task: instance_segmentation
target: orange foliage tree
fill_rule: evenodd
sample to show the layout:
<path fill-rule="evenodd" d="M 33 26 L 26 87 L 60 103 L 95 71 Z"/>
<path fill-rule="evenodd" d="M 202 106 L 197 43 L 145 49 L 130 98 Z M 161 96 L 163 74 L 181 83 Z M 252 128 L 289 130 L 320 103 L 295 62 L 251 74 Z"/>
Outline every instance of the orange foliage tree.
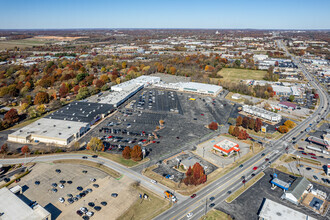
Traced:
<path fill-rule="evenodd" d="M 185 184 L 186 185 L 199 185 L 206 182 L 207 180 L 207 176 L 203 168 L 199 163 L 195 163 L 193 167 L 194 168 L 189 167 L 186 173 L 186 177 L 185 178 L 183 181 Z"/>

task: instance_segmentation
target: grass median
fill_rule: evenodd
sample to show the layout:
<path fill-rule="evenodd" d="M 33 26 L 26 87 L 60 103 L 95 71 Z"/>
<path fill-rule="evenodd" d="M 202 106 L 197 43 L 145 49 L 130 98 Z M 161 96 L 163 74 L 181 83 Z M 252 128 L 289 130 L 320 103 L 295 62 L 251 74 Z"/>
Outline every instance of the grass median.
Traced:
<path fill-rule="evenodd" d="M 227 198 L 225 201 L 228 203 L 231 203 L 233 201 L 243 193 L 254 184 L 259 180 L 265 175 L 264 172 L 262 172 L 260 173 L 247 182 L 244 186 L 241 187 Z"/>
<path fill-rule="evenodd" d="M 231 216 L 225 213 L 218 210 L 213 209 L 213 210 L 210 211 L 205 215 L 198 220 L 232 220 Z"/>
<path fill-rule="evenodd" d="M 152 219 L 154 218 L 171 207 L 171 203 L 167 200 L 158 196 L 152 192 L 141 186 L 132 186 L 133 190 L 137 190 L 141 195 L 146 194 L 149 196 L 148 199 L 139 199 L 127 210 L 117 219 L 122 220 L 133 220 L 131 219 L 137 220 Z"/>
<path fill-rule="evenodd" d="M 101 170 L 106 173 L 112 177 L 117 179 L 121 177 L 122 175 L 116 171 L 110 168 L 99 163 L 97 163 L 89 161 L 82 160 L 76 159 L 66 159 L 68 160 L 62 159 L 64 160 L 57 160 L 52 162 L 56 164 L 57 163 L 72 164 L 76 164 L 88 166 L 96 168 Z"/>

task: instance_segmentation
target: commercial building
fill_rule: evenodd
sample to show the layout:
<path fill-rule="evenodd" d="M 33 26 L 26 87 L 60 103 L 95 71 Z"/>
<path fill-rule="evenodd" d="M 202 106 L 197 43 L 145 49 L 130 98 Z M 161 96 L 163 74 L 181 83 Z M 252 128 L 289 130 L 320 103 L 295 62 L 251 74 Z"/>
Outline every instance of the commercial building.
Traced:
<path fill-rule="evenodd" d="M 280 122 L 282 120 L 282 116 L 279 114 L 268 111 L 258 107 L 246 105 L 243 106 L 243 111 L 247 113 L 264 119 L 273 122 Z"/>
<path fill-rule="evenodd" d="M 283 108 L 290 109 L 290 110 L 294 110 L 298 107 L 293 103 L 285 101 L 281 102 L 277 105 Z"/>
<path fill-rule="evenodd" d="M 259 214 L 259 219 L 262 220 L 316 220 L 316 219 L 305 214 L 297 211 L 288 207 L 278 203 L 266 198 L 263 202 Z"/>
<path fill-rule="evenodd" d="M 302 198 L 304 193 L 307 193 L 307 190 L 311 187 L 312 187 L 311 183 L 305 178 L 303 177 L 299 177 L 293 182 L 287 191 L 285 191 L 281 198 L 284 199 L 285 199 L 297 205 L 298 205 Z"/>
<path fill-rule="evenodd" d="M 204 167 L 201 162 L 201 161 L 196 158 L 193 157 L 189 157 L 185 159 L 184 158 L 181 162 L 180 160 L 180 165 L 183 165 L 184 169 L 186 169 L 187 170 L 190 166 L 191 168 L 197 163 L 198 163 L 203 167 Z"/>
<path fill-rule="evenodd" d="M 103 118 L 115 110 L 114 109 L 113 105 L 96 103 L 80 101 L 75 101 L 48 115 L 44 118 L 61 120 L 68 121 L 85 122 L 91 125 L 92 125 L 99 120 Z"/>
<path fill-rule="evenodd" d="M 293 86 L 290 87 L 286 86 L 276 85 L 272 85 L 273 91 L 275 95 L 282 96 L 291 96 L 289 95 L 300 96 L 301 94 L 301 93 L 298 89 L 297 87 Z"/>
<path fill-rule="evenodd" d="M 31 142 L 40 143 L 38 142 L 57 145 L 63 146 L 67 145 L 88 131 L 90 127 L 89 123 L 85 122 L 78 122 L 74 121 L 66 122 L 62 120 L 45 118 L 42 118 L 8 135 L 8 141 L 20 143 L 24 144 L 33 143 Z"/>
<path fill-rule="evenodd" d="M 5 187 L 0 189 L 0 219 L 3 220 L 51 220 L 51 213 L 50 213 L 44 208 L 38 204 L 36 203 L 31 206 L 28 205 L 15 194 L 15 191 L 12 191 Z"/>
<path fill-rule="evenodd" d="M 152 84 L 156 84 L 160 82 L 160 77 L 150 76 L 140 76 L 140 77 L 121 83 L 110 88 L 113 91 L 106 96 L 101 98 L 100 99 L 99 103 L 110 104 L 116 107 L 120 106 L 122 104 L 134 95 L 145 87 L 150 85 Z"/>
<path fill-rule="evenodd" d="M 171 89 L 180 91 L 184 92 L 188 92 L 193 93 L 205 95 L 216 96 L 224 89 L 220 86 L 209 84 L 200 83 L 192 82 L 180 82 L 178 83 L 159 83 L 154 85 L 156 86 L 167 89 Z"/>
<path fill-rule="evenodd" d="M 213 149 L 223 154 L 224 155 L 229 155 L 234 152 L 239 152 L 240 150 L 239 146 L 238 144 L 231 141 L 227 139 L 224 139 L 213 146 Z"/>

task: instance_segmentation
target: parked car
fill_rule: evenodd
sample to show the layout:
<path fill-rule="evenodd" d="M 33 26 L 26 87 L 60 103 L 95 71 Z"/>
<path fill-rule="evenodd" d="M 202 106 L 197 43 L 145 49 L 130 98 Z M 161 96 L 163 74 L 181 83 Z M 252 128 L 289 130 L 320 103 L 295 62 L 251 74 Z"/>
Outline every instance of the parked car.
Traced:
<path fill-rule="evenodd" d="M 318 158 L 314 156 L 310 157 L 313 159 L 317 159 Z"/>
<path fill-rule="evenodd" d="M 119 195 L 116 193 L 112 193 L 111 196 L 115 198 Z"/>
<path fill-rule="evenodd" d="M 60 200 L 59 201 L 62 203 L 66 202 L 65 201 L 63 197 L 62 197 L 58 199 Z"/>
<path fill-rule="evenodd" d="M 69 204 L 71 204 L 75 201 L 71 198 L 70 198 L 67 200 Z"/>
<path fill-rule="evenodd" d="M 95 205 L 94 210 L 99 211 L 102 209 L 100 206 L 96 206 Z"/>
<path fill-rule="evenodd" d="M 155 180 L 150 180 L 150 182 L 156 184 L 158 182 Z"/>
<path fill-rule="evenodd" d="M 82 159 L 88 159 L 88 157 L 87 156 L 83 156 Z"/>
<path fill-rule="evenodd" d="M 35 185 L 40 185 L 40 181 L 35 181 Z"/>
<path fill-rule="evenodd" d="M 95 213 L 90 211 L 85 214 L 90 217 L 94 215 L 94 214 Z"/>
<path fill-rule="evenodd" d="M 60 173 L 61 173 L 61 170 L 60 169 L 56 169 L 55 172 Z"/>
<path fill-rule="evenodd" d="M 81 207 L 80 210 L 81 211 L 84 213 L 87 213 L 88 211 L 89 210 L 85 207 Z"/>
<path fill-rule="evenodd" d="M 84 214 L 81 210 L 77 210 L 76 213 L 80 216 L 82 216 Z"/>
<path fill-rule="evenodd" d="M 313 175 L 313 178 L 316 180 L 318 180 L 318 177 L 315 175 Z"/>
<path fill-rule="evenodd" d="M 91 178 L 90 180 L 91 182 L 95 182 L 97 180 L 95 178 Z"/>
<path fill-rule="evenodd" d="M 107 204 L 107 202 L 103 201 L 102 200 L 101 205 L 106 206 Z"/>
<path fill-rule="evenodd" d="M 50 184 L 54 187 L 57 187 L 57 184 L 55 183 Z"/>
<path fill-rule="evenodd" d="M 98 188 L 100 186 L 97 184 L 93 184 L 93 187 Z"/>
<path fill-rule="evenodd" d="M 91 202 L 90 203 L 89 201 L 88 206 L 93 207 L 95 206 L 95 203 Z"/>

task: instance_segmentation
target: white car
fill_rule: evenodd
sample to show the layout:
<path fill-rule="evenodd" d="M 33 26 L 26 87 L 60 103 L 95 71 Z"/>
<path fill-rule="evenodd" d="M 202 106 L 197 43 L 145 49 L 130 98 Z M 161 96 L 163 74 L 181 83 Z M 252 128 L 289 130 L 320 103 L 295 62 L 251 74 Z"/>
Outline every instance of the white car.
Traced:
<path fill-rule="evenodd" d="M 84 213 L 87 213 L 88 211 L 86 207 L 81 207 L 80 210 L 81 211 Z"/>
<path fill-rule="evenodd" d="M 174 179 L 174 175 L 172 175 L 168 178 L 171 180 L 173 180 Z"/>
<path fill-rule="evenodd" d="M 60 200 L 59 201 L 62 203 L 66 202 L 65 201 L 63 197 L 62 197 L 58 199 Z"/>
<path fill-rule="evenodd" d="M 90 211 L 85 214 L 90 217 L 94 215 L 94 212 Z"/>
<path fill-rule="evenodd" d="M 158 182 L 155 180 L 150 180 L 150 182 L 156 184 Z"/>
<path fill-rule="evenodd" d="M 60 183 L 59 188 L 63 189 L 65 187 L 63 186 L 65 185 L 61 184 Z"/>
<path fill-rule="evenodd" d="M 95 178 L 91 178 L 90 180 L 91 182 L 95 182 L 97 180 Z"/>
<path fill-rule="evenodd" d="M 193 214 L 191 211 L 190 213 L 188 213 L 186 217 L 189 218 L 190 218 L 194 215 Z"/>

